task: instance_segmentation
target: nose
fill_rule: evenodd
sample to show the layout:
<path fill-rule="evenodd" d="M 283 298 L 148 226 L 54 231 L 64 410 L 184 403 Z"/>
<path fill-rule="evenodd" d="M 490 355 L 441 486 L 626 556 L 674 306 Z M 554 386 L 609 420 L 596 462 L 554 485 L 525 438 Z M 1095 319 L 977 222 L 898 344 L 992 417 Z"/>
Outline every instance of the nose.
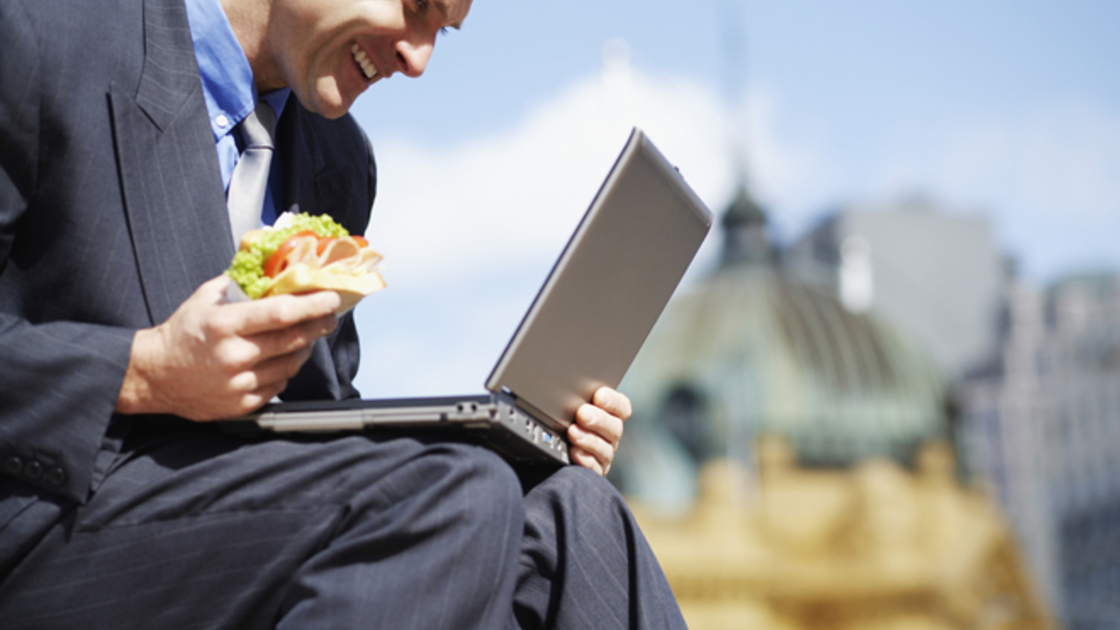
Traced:
<path fill-rule="evenodd" d="M 434 40 L 416 41 L 400 40 L 396 46 L 396 55 L 399 72 L 409 77 L 416 78 L 422 75 L 431 56 L 434 45 Z"/>

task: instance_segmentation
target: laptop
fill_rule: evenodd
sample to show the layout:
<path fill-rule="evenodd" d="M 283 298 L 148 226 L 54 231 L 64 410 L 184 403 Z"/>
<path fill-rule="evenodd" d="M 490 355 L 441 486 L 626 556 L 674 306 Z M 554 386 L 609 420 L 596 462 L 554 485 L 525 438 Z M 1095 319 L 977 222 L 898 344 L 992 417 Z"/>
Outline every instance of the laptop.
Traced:
<path fill-rule="evenodd" d="M 250 415 L 222 422 L 224 428 L 237 432 L 443 431 L 487 446 L 513 462 L 569 462 L 566 432 L 579 405 L 588 401 L 600 386 L 617 387 L 661 313 L 712 225 L 713 215 L 642 131 L 636 128 L 485 383 L 485 394 L 431 398 L 297 402 L 270 404 Z"/>

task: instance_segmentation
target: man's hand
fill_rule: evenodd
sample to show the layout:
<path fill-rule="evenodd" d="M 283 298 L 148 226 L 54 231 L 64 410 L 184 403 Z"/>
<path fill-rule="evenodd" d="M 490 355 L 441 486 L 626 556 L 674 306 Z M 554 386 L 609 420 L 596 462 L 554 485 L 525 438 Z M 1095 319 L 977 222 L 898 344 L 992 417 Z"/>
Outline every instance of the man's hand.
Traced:
<path fill-rule="evenodd" d="M 253 411 L 281 392 L 309 357 L 314 341 L 334 330 L 337 324 L 333 311 L 339 304 L 339 296 L 331 291 L 298 296 L 287 295 L 247 302 L 225 303 L 224 294 L 231 281 L 223 275 L 202 284 L 163 324 L 136 332 L 125 378 L 118 398 L 116 410 L 122 413 L 172 413 L 195 421 L 205 421 L 242 415 Z"/>
<path fill-rule="evenodd" d="M 568 435 L 571 446 L 569 453 L 574 462 L 605 476 L 609 470 L 623 432 L 623 423 L 631 416 L 631 402 L 626 396 L 609 387 L 604 386 L 595 391 L 591 404 L 583 404 L 576 411 L 576 421 L 568 428 Z"/>

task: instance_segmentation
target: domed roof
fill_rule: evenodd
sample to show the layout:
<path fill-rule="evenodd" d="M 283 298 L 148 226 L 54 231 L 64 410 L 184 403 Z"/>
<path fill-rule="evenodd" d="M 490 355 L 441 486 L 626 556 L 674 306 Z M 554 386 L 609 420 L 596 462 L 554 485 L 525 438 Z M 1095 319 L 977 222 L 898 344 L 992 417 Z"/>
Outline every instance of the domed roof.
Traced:
<path fill-rule="evenodd" d="M 934 363 L 913 343 L 875 315 L 848 312 L 834 294 L 788 279 L 772 264 L 724 264 L 691 290 L 672 299 L 620 386 L 634 401 L 634 419 L 626 425 L 628 442 L 618 456 L 626 492 L 641 493 L 630 481 L 660 458 L 662 470 L 651 473 L 639 485 L 648 486 L 656 478 L 657 493 L 674 484 L 668 468 L 691 468 L 716 455 L 749 461 L 753 439 L 762 434 L 781 435 L 792 443 L 803 465 L 846 465 L 871 456 L 886 456 L 905 463 L 920 441 L 947 433 L 944 387 Z"/>
<path fill-rule="evenodd" d="M 803 456 L 846 459 L 872 454 L 893 454 L 886 442 L 905 441 L 940 433 L 943 419 L 943 389 L 935 368 L 913 343 L 873 316 L 848 312 L 833 295 L 786 279 L 768 267 L 739 266 L 722 269 L 695 290 L 673 299 L 625 379 L 637 407 L 656 409 L 673 390 L 691 390 L 707 402 L 710 413 L 726 417 L 726 422 L 748 422 L 755 431 L 779 433 L 794 440 Z"/>

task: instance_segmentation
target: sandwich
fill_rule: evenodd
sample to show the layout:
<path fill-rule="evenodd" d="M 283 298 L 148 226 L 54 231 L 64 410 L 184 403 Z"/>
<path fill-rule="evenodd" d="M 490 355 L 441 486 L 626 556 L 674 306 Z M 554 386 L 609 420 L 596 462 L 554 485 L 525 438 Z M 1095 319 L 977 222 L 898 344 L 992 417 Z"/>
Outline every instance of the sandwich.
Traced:
<path fill-rule="evenodd" d="M 314 216 L 284 212 L 272 226 L 246 232 L 241 239 L 238 249 L 226 273 L 237 285 L 230 290 L 230 300 L 253 299 L 285 294 L 299 294 L 325 290 L 335 291 L 342 299 L 337 313 L 341 315 L 351 309 L 364 297 L 383 288 L 385 284 L 376 267 L 383 257 L 371 248 L 364 237 L 353 235 L 327 215 Z"/>

